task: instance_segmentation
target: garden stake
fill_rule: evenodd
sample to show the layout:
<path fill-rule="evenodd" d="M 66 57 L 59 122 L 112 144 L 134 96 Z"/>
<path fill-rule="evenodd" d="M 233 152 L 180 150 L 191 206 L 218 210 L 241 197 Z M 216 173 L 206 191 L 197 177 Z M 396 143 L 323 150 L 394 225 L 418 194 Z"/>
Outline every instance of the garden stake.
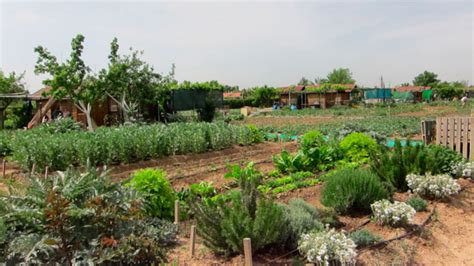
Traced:
<path fill-rule="evenodd" d="M 179 213 L 180 215 L 179 207 L 180 209 L 179 202 L 180 204 L 179 200 L 175 200 L 175 219 L 174 223 L 177 225 L 179 225 Z"/>
<path fill-rule="evenodd" d="M 2 172 L 2 177 L 6 178 L 6 161 L 7 160 L 3 159 L 2 168 L 3 169 L 2 171 L 3 173 Z"/>
<path fill-rule="evenodd" d="M 35 172 L 36 165 L 35 162 L 32 166 L 31 172 L 32 176 Z"/>
<path fill-rule="evenodd" d="M 194 257 L 195 253 L 195 240 L 196 230 L 196 226 L 194 225 L 191 226 L 190 241 L 190 253 L 191 257 Z"/>
<path fill-rule="evenodd" d="M 45 172 L 44 176 L 45 180 L 48 176 L 48 166 L 45 167 Z"/>
<path fill-rule="evenodd" d="M 252 256 L 251 239 L 249 238 L 244 238 L 243 241 L 244 246 L 244 250 L 245 266 L 253 266 Z"/>

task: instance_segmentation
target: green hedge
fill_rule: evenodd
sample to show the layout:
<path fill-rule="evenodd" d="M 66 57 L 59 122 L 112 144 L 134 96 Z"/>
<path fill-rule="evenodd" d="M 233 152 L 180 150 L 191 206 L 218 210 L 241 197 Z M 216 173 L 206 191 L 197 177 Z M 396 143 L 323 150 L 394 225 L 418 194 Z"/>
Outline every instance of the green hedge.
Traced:
<path fill-rule="evenodd" d="M 230 106 L 228 107 L 232 109 L 237 108 L 241 108 L 245 106 L 255 106 L 255 102 L 253 98 L 248 98 L 244 99 L 224 99 L 224 106 Z"/>
<path fill-rule="evenodd" d="M 25 169 L 30 169 L 34 162 L 38 170 L 47 166 L 51 169 L 62 170 L 71 165 L 86 165 L 88 161 L 93 165 L 98 165 L 118 163 L 127 163 L 170 155 L 196 153 L 201 153 L 210 150 L 217 150 L 229 147 L 234 144 L 247 145 L 258 142 L 263 138 L 257 136 L 260 132 L 250 128 L 222 123 L 176 123 L 167 125 L 159 124 L 140 126 L 127 126 L 111 128 L 100 128 L 94 132 L 72 132 L 53 134 L 44 131 L 34 130 L 22 132 L 11 140 L 12 157 Z"/>

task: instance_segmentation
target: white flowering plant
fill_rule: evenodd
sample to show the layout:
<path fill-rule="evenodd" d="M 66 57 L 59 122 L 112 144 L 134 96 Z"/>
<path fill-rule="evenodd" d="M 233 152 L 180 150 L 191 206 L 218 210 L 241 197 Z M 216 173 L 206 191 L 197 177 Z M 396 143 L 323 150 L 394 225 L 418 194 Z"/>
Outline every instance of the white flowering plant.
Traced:
<path fill-rule="evenodd" d="M 459 184 L 450 176 L 446 174 L 436 175 L 431 175 L 429 172 L 425 175 L 408 174 L 406 178 L 408 185 L 412 192 L 421 195 L 434 198 L 444 198 L 450 195 L 457 194 L 461 189 Z"/>
<path fill-rule="evenodd" d="M 414 216 L 416 212 L 414 208 L 407 204 L 403 202 L 395 201 L 393 203 L 388 200 L 384 199 L 383 200 L 377 201 L 370 205 L 373 213 L 372 219 L 376 222 L 380 224 L 394 226 L 400 226 L 405 225 L 411 223 Z"/>
<path fill-rule="evenodd" d="M 342 232 L 338 232 L 333 229 L 327 229 L 322 231 L 307 234 L 303 234 L 299 242 L 298 248 L 300 252 L 309 262 L 318 264 L 319 265 L 332 265 L 339 262 L 342 265 L 354 265 L 357 256 L 356 245 L 353 240 L 348 237 Z"/>
<path fill-rule="evenodd" d="M 457 164 L 453 165 L 451 173 L 454 177 L 460 177 L 471 178 L 473 177 L 474 169 L 474 162 L 469 162 L 458 162 Z"/>

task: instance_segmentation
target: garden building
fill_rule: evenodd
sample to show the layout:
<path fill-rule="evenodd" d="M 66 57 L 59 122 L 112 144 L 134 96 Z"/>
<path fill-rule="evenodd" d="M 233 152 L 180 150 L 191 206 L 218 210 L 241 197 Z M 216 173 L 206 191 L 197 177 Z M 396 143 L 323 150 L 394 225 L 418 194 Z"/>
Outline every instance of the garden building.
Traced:
<path fill-rule="evenodd" d="M 329 108 L 336 105 L 347 105 L 355 95 L 357 86 L 354 84 L 317 84 L 315 85 L 308 85 L 304 86 L 302 85 L 280 88 L 280 103 L 282 106 L 289 105 L 295 105 L 298 109 L 305 108 Z"/>
<path fill-rule="evenodd" d="M 430 101 L 432 98 L 433 91 L 432 91 L 431 87 L 427 86 L 401 86 L 393 89 L 392 94 L 393 99 L 397 101 L 404 102 L 413 102 Z"/>

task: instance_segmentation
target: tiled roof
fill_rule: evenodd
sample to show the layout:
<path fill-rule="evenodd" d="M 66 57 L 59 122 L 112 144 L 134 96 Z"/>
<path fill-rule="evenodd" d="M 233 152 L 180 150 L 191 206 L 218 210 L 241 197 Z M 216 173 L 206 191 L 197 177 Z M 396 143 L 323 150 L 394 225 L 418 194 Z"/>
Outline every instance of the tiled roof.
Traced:
<path fill-rule="evenodd" d="M 418 92 L 430 89 L 432 88 L 428 86 L 402 86 L 400 87 L 395 87 L 394 90 L 400 92 Z"/>
<path fill-rule="evenodd" d="M 240 98 L 242 96 L 241 92 L 224 92 L 223 95 L 224 98 Z"/>

